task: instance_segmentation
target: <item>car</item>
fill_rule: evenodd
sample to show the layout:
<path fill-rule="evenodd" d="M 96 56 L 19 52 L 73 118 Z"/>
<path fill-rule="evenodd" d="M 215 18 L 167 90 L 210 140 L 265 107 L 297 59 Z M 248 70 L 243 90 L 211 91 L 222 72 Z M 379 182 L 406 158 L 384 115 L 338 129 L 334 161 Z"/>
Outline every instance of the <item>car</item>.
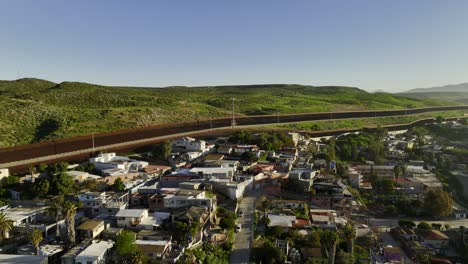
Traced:
<path fill-rule="evenodd" d="M 235 228 L 235 231 L 236 233 L 241 232 L 241 224 L 237 224 Z"/>
<path fill-rule="evenodd" d="M 243 217 L 243 211 L 239 210 L 238 212 L 238 216 L 241 217 Z"/>

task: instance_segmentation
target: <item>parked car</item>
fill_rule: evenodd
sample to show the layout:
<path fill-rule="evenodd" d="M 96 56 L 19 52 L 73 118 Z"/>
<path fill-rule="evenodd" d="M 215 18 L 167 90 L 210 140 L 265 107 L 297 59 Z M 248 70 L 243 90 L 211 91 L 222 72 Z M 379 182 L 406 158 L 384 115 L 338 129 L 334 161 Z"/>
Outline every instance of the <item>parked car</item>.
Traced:
<path fill-rule="evenodd" d="M 241 232 L 241 224 L 237 224 L 235 228 L 235 231 L 236 233 Z"/>

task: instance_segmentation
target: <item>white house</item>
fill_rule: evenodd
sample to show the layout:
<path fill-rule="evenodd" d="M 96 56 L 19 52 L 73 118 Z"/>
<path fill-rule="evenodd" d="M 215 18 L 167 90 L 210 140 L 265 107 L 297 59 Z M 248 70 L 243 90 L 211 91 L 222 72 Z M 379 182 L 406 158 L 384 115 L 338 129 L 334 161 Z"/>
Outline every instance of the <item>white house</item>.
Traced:
<path fill-rule="evenodd" d="M 97 156 L 89 159 L 90 163 L 94 164 L 98 170 L 115 169 L 125 170 L 130 171 L 138 171 L 144 168 L 150 164 L 148 162 L 133 160 L 127 157 L 116 156 L 116 153 L 102 153 Z"/>
<path fill-rule="evenodd" d="M 109 241 L 102 241 L 94 243 L 91 244 L 85 249 L 75 257 L 75 264 L 96 264 L 105 263 L 106 259 L 106 257 L 109 251 L 113 246 L 113 242 Z"/>
<path fill-rule="evenodd" d="M 4 178 L 9 176 L 9 169 L 7 168 L 0 168 L 0 180 Z"/>
<path fill-rule="evenodd" d="M 197 140 L 193 138 L 189 137 L 183 137 L 172 141 L 171 145 L 174 152 L 204 152 L 206 149 L 206 142 L 203 140 Z"/>
<path fill-rule="evenodd" d="M 120 209 L 116 215 L 117 221 L 117 226 L 123 228 L 131 227 L 135 227 L 139 225 L 142 221 L 144 219 L 148 217 L 148 210 L 146 209 Z"/>

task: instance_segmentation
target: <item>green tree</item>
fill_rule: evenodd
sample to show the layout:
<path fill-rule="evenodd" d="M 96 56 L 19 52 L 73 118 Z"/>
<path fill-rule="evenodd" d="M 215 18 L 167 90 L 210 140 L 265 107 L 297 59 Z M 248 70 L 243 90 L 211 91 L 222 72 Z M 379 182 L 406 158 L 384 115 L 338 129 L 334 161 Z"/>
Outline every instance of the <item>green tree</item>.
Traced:
<path fill-rule="evenodd" d="M 63 204 L 64 202 L 63 197 L 60 196 L 60 197 L 53 199 L 52 202 L 48 208 L 47 213 L 49 215 L 53 217 L 54 217 L 56 224 L 56 237 L 60 237 L 60 230 L 59 221 L 62 219 L 63 215 Z"/>
<path fill-rule="evenodd" d="M 323 230 L 320 234 L 320 238 L 321 244 L 329 253 L 328 263 L 331 264 L 335 264 L 336 247 L 338 243 L 338 235 L 336 232 L 328 230 Z"/>
<path fill-rule="evenodd" d="M 46 164 L 40 163 L 42 164 L 37 165 L 37 171 L 41 173 L 47 172 L 47 169 L 48 165 Z"/>
<path fill-rule="evenodd" d="M 256 263 L 263 263 L 268 264 L 283 263 L 286 259 L 286 257 L 283 252 L 270 241 L 269 240 L 265 240 L 261 248 L 255 248 L 253 254 L 255 262 Z"/>
<path fill-rule="evenodd" d="M 50 184 L 50 194 L 55 195 L 62 195 L 69 194 L 73 193 L 73 187 L 74 185 L 73 178 L 67 174 L 63 172 L 51 175 L 49 180 Z"/>
<path fill-rule="evenodd" d="M 408 228 L 414 228 L 416 225 L 413 221 L 402 219 L 398 221 L 398 225 L 403 228 L 405 227 Z"/>
<path fill-rule="evenodd" d="M 120 256 L 128 256 L 132 253 L 138 250 L 138 249 L 134 243 L 136 239 L 136 235 L 134 232 L 127 230 L 123 230 L 117 237 L 115 241 L 115 245 L 114 245 L 117 252 Z"/>
<path fill-rule="evenodd" d="M 63 204 L 63 211 L 65 215 L 65 221 L 67 228 L 67 234 L 68 244 L 70 247 L 75 245 L 75 219 L 77 207 L 74 203 L 69 201 L 65 201 Z"/>
<path fill-rule="evenodd" d="M 356 236 L 356 231 L 354 226 L 350 224 L 346 224 L 343 230 L 343 234 L 346 240 L 347 246 L 347 252 L 351 254 L 351 258 L 354 254 L 354 243 Z"/>
<path fill-rule="evenodd" d="M 417 228 L 421 229 L 430 230 L 432 229 L 432 227 L 429 223 L 422 221 L 424 222 L 420 222 L 417 226 Z"/>
<path fill-rule="evenodd" d="M 123 181 L 121 180 L 123 179 L 117 178 L 114 182 L 113 186 L 112 184 L 112 189 L 115 191 L 120 192 L 124 191 L 126 188 L 126 187 Z"/>
<path fill-rule="evenodd" d="M 11 188 L 17 186 L 19 183 L 19 177 L 18 177 L 14 175 L 9 175 L 11 176 L 6 177 L 1 180 L 2 186 L 4 188 Z"/>
<path fill-rule="evenodd" d="M 347 253 L 344 251 L 340 249 L 337 253 L 336 255 L 335 264 L 352 264 L 354 263 L 353 259 L 353 255 L 351 253 Z"/>
<path fill-rule="evenodd" d="M 436 218 L 446 217 L 449 216 L 452 211 L 453 201 L 451 197 L 450 197 L 448 193 L 440 189 L 430 189 L 425 196 L 423 207 L 426 214 L 430 215 Z"/>
<path fill-rule="evenodd" d="M 2 212 L 0 212 L 0 240 L 4 239 L 9 237 L 9 232 L 12 230 L 13 226 L 13 222 L 10 218 L 9 220 L 6 215 Z"/>
<path fill-rule="evenodd" d="M 35 247 L 36 251 L 36 255 L 40 254 L 39 253 L 39 245 L 42 240 L 43 240 L 43 236 L 41 231 L 37 229 L 33 229 L 29 236 L 29 238 L 33 246 Z"/>
<path fill-rule="evenodd" d="M 256 161 L 257 159 L 254 153 L 250 152 L 251 151 L 247 151 L 243 153 L 242 153 L 240 158 L 241 158 L 242 161 L 248 162 L 250 163 Z"/>
<path fill-rule="evenodd" d="M 320 232 L 316 230 L 310 234 L 306 236 L 307 245 L 311 247 L 313 247 L 317 248 L 321 247 L 320 236 Z"/>
<path fill-rule="evenodd" d="M 32 191 L 34 196 L 37 197 L 44 197 L 49 191 L 50 184 L 48 180 L 46 179 L 44 179 L 40 180 L 32 185 Z"/>
<path fill-rule="evenodd" d="M 219 223 L 219 226 L 224 229 L 233 229 L 235 226 L 235 218 L 232 216 L 224 216 L 226 217 L 222 217 Z"/>
<path fill-rule="evenodd" d="M 162 160 L 166 160 L 169 156 L 171 152 L 172 148 L 171 144 L 169 141 L 165 141 L 161 143 L 156 145 L 155 145 L 152 151 L 152 154 L 154 158 Z"/>

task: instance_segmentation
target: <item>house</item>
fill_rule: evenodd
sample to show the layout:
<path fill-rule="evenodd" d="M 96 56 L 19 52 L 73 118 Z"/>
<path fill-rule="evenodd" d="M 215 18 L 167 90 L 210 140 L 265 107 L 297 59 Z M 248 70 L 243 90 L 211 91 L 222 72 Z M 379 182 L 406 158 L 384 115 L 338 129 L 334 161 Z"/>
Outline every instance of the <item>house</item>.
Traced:
<path fill-rule="evenodd" d="M 269 220 L 268 227 L 278 226 L 288 229 L 286 228 L 291 228 L 296 221 L 296 216 L 286 215 L 270 214 L 270 212 L 267 216 Z"/>
<path fill-rule="evenodd" d="M 315 209 L 310 209 L 309 212 L 311 223 L 314 226 L 325 227 L 332 228 L 336 227 L 336 223 L 335 220 L 337 217 L 336 211 L 335 210 Z"/>
<path fill-rule="evenodd" d="M 171 144 L 173 153 L 174 152 L 204 152 L 206 149 L 206 142 L 203 140 L 199 140 L 189 137 L 183 137 L 172 141 Z"/>
<path fill-rule="evenodd" d="M 42 219 L 45 215 L 46 211 L 48 207 L 46 206 L 42 206 L 38 207 L 18 207 L 10 208 L 3 210 L 4 215 L 5 213 L 6 218 L 12 221 L 14 227 L 24 226 L 29 224 L 33 224 L 37 221 Z"/>
<path fill-rule="evenodd" d="M 188 182 L 193 177 L 189 175 L 181 173 L 173 173 L 175 174 L 170 174 L 162 176 L 160 181 L 161 187 L 178 187 L 180 183 L 184 182 Z"/>
<path fill-rule="evenodd" d="M 171 214 L 167 212 L 155 212 L 149 215 L 148 209 L 121 209 L 116 215 L 117 222 L 117 226 L 123 228 L 135 229 L 140 230 L 153 230 L 161 225 L 165 221 L 169 220 Z"/>
<path fill-rule="evenodd" d="M 208 182 L 212 185 L 213 190 L 214 190 L 228 197 L 233 200 L 235 200 L 239 199 L 243 196 L 245 192 L 252 189 L 253 185 L 253 178 L 248 178 L 238 182 L 227 180 L 222 180 L 212 179 Z"/>
<path fill-rule="evenodd" d="M 436 250 L 436 252 L 440 252 L 442 251 L 449 246 L 449 239 L 447 235 L 438 230 L 429 230 L 417 229 L 417 233 L 420 238 L 420 240 L 422 245 L 426 245 Z"/>
<path fill-rule="evenodd" d="M 140 249 L 143 254 L 144 255 L 150 259 L 157 260 L 159 260 L 164 259 L 164 255 L 170 253 L 171 249 L 171 240 L 144 240 L 138 239 L 133 243 Z"/>
<path fill-rule="evenodd" d="M 102 214 L 109 214 L 113 215 L 121 209 L 127 208 L 129 201 L 129 197 L 128 192 L 84 192 L 79 194 L 78 195 L 78 199 L 82 204 L 88 215 L 94 216 Z"/>
<path fill-rule="evenodd" d="M 293 181 L 300 189 L 296 190 L 297 191 L 303 193 L 308 193 L 310 189 L 310 188 L 313 184 L 315 178 L 317 174 L 317 171 L 308 169 L 296 169 L 290 172 L 289 173 L 289 180 Z"/>
<path fill-rule="evenodd" d="M 233 150 L 233 147 L 228 145 L 224 145 L 226 146 L 220 146 L 217 150 L 217 152 L 221 154 L 228 155 L 232 154 Z"/>
<path fill-rule="evenodd" d="M 0 180 L 4 178 L 9 176 L 9 169 L 7 168 L 0 168 Z"/>
<path fill-rule="evenodd" d="M 239 155 L 245 152 L 257 152 L 259 149 L 257 145 L 235 145 L 233 149 L 233 153 L 234 153 Z"/>
<path fill-rule="evenodd" d="M 143 168 L 149 165 L 148 162 L 134 160 L 127 157 L 116 156 L 116 153 L 102 153 L 97 156 L 89 159 L 90 163 L 95 165 L 96 169 L 100 170 L 111 169 L 118 169 L 126 171 L 138 171 Z"/>
<path fill-rule="evenodd" d="M 74 179 L 74 181 L 82 182 L 88 179 L 95 179 L 97 180 L 102 178 L 101 176 L 90 174 L 87 172 L 80 171 L 76 171 L 72 170 L 73 171 L 67 171 L 66 174 L 70 176 Z"/>
<path fill-rule="evenodd" d="M 148 210 L 146 209 L 120 209 L 116 215 L 117 222 L 117 226 L 123 228 L 133 227 L 137 227 L 143 220 L 143 219 L 148 217 Z"/>
<path fill-rule="evenodd" d="M 202 185 L 202 183 L 200 182 L 183 182 L 179 184 L 179 188 L 189 190 L 200 190 Z"/>
<path fill-rule="evenodd" d="M 166 172 L 171 170 L 171 167 L 162 165 L 149 165 L 141 169 L 139 171 L 148 177 L 154 177 L 165 174 Z"/>
<path fill-rule="evenodd" d="M 107 241 L 102 241 L 98 242 L 92 243 L 75 257 L 75 264 L 96 264 L 105 263 L 107 255 L 108 255 L 109 251 L 113 246 L 113 242 Z"/>
<path fill-rule="evenodd" d="M 394 166 L 374 165 L 358 165 L 353 167 L 356 171 L 360 172 L 364 177 L 370 177 L 372 171 L 374 173 L 379 177 L 385 178 L 389 178 L 391 179 L 395 178 Z"/>
<path fill-rule="evenodd" d="M 78 236 L 82 238 L 83 239 L 87 238 L 92 239 L 94 239 L 100 235 L 106 228 L 105 222 L 101 220 L 87 220 L 78 226 L 77 229 Z"/>
<path fill-rule="evenodd" d="M 195 175 L 196 175 L 210 179 L 231 179 L 234 175 L 235 171 L 235 167 L 195 167 L 190 170 L 190 174 Z"/>
<path fill-rule="evenodd" d="M 216 201 L 214 198 L 210 198 L 205 196 L 205 191 L 195 190 L 188 190 L 180 189 L 174 194 L 168 194 L 163 197 L 163 204 L 165 208 L 176 208 L 193 206 L 197 206 L 206 208 L 211 209 L 216 206 Z"/>
<path fill-rule="evenodd" d="M 363 178 L 362 174 L 355 169 L 353 168 L 349 168 L 348 173 L 348 179 L 351 186 L 358 189 L 360 188 L 363 180 Z"/>
<path fill-rule="evenodd" d="M 284 208 L 291 209 L 304 209 L 305 207 L 305 203 L 304 201 L 296 200 L 273 200 L 272 203 L 272 207 L 280 209 L 286 209 Z"/>
<path fill-rule="evenodd" d="M 0 254 L 0 263 L 5 264 L 48 264 L 48 256 L 44 256 L 24 255 L 2 254 Z"/>

